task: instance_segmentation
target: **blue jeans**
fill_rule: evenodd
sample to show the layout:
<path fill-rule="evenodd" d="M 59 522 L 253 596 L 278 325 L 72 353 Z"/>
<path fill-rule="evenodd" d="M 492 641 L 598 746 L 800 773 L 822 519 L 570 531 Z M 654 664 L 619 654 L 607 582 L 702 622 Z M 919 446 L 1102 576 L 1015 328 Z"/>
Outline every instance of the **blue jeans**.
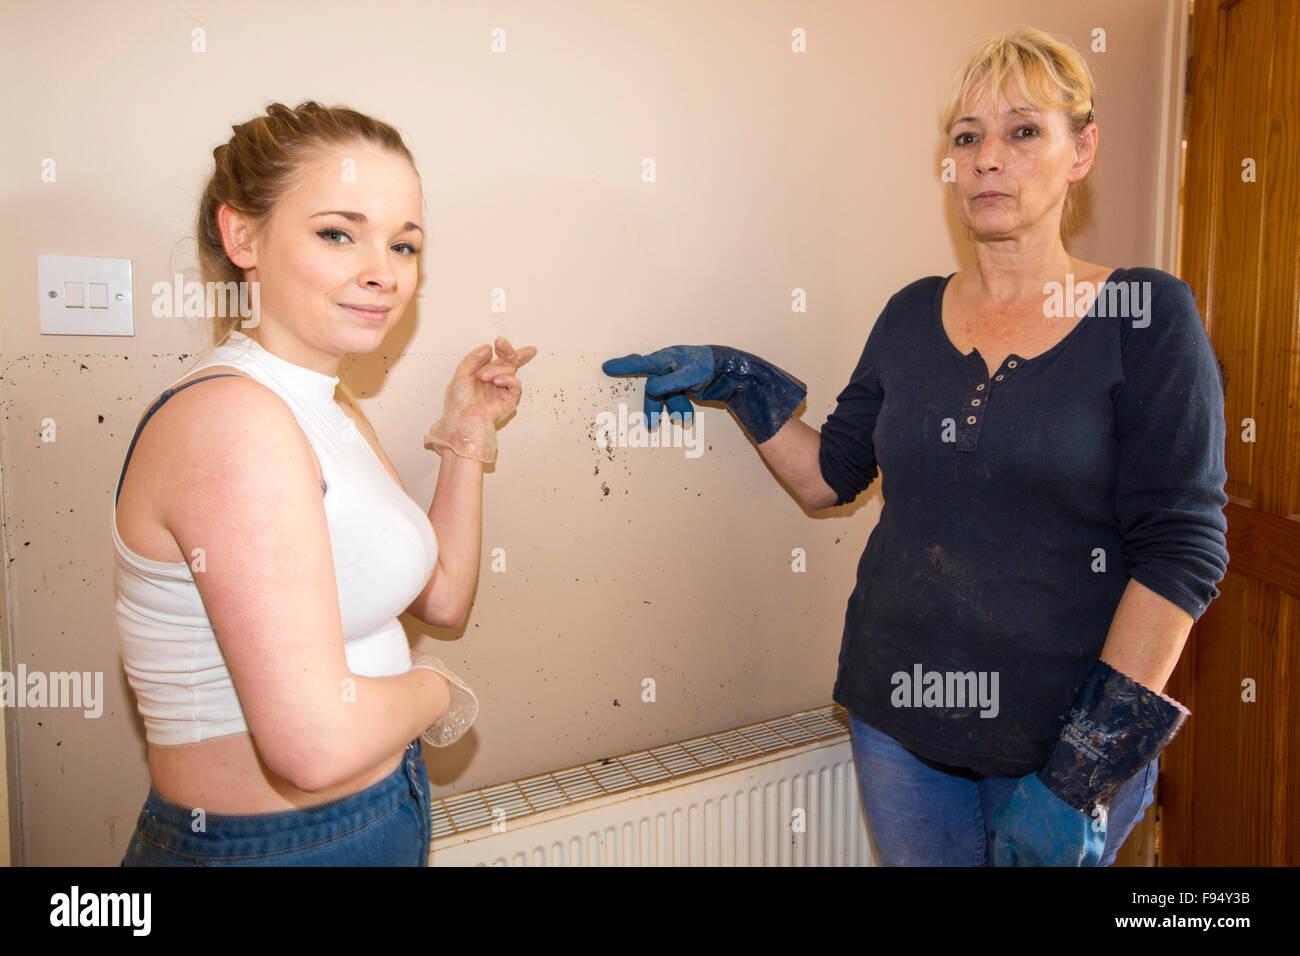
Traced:
<path fill-rule="evenodd" d="M 352 795 L 311 807 L 254 814 L 208 814 L 197 818 L 191 809 L 165 800 L 151 787 L 121 866 L 427 866 L 431 835 L 431 791 L 418 737 L 407 749 L 400 764 L 388 777 Z M 198 819 L 203 821 L 202 832 L 193 832 Z"/>
<path fill-rule="evenodd" d="M 982 776 L 966 769 L 923 761 L 891 737 L 849 715 L 852 745 L 867 822 L 879 862 L 886 866 L 992 866 L 990 822 L 1017 787 L 1019 778 Z M 1158 757 L 1122 785 L 1107 810 L 1107 838 L 1101 865 L 1111 866 L 1122 844 L 1154 799 Z"/>

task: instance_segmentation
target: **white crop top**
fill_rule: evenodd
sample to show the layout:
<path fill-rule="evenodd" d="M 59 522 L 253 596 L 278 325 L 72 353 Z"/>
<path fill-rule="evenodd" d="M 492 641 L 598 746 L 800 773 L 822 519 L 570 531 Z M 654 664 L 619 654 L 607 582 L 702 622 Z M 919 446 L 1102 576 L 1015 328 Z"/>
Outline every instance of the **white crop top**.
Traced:
<path fill-rule="evenodd" d="M 410 648 L 398 617 L 427 584 L 436 566 L 437 544 L 427 513 L 401 489 L 334 398 L 337 379 L 283 360 L 237 330 L 226 344 L 211 349 L 176 382 L 201 369 L 216 365 L 234 366 L 277 393 L 286 402 L 316 453 L 325 483 L 323 500 L 334 561 L 347 664 L 357 676 L 390 677 L 411 669 Z M 130 449 L 115 491 L 112 516 L 116 590 L 115 621 L 118 649 L 152 745 L 185 744 L 248 730 L 239 701 L 189 564 L 152 561 L 129 550 L 118 536 L 115 506 L 130 455 Z M 135 433 L 137 438 L 151 414 L 173 394 L 169 388 L 149 410 Z"/>

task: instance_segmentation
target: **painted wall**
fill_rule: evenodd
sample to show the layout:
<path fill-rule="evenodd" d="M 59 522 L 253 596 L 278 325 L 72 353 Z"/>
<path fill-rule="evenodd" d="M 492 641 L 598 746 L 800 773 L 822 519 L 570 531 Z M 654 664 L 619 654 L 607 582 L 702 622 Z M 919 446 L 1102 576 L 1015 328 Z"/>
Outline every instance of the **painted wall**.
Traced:
<path fill-rule="evenodd" d="M 640 404 L 640 380 L 609 380 L 598 369 L 603 358 L 678 343 L 725 343 L 757 353 L 800 375 L 810 387 L 803 420 L 821 426 L 889 295 L 919 276 L 952 272 L 972 257 L 938 176 L 937 104 L 947 76 L 977 37 L 1026 23 L 1067 36 L 1086 52 L 1099 84 L 1099 200 L 1072 253 L 1110 266 L 1159 265 L 1172 120 L 1169 105 L 1179 64 L 1165 52 L 1174 6 L 1157 0 L 1039 0 L 868 2 L 449 3 L 283 2 L 61 2 L 0 6 L 2 111 L 0 264 L 11 298 L 0 316 L 0 454 L 5 582 L 5 669 L 102 671 L 105 703 L 97 720 L 66 709 L 3 711 L 17 863 L 117 864 L 148 788 L 144 734 L 113 641 L 111 494 L 136 422 L 158 390 L 183 373 L 208 340 L 201 321 L 151 317 L 151 286 L 180 272 L 196 279 L 193 221 L 214 146 L 271 102 L 345 104 L 398 126 L 417 157 L 427 199 L 421 293 L 381 351 L 344 366 L 413 498 L 428 507 L 438 460 L 420 444 L 459 356 L 499 334 L 537 347 L 518 415 L 502 430 L 500 462 L 485 481 L 484 566 L 476 603 L 464 630 L 448 633 L 404 617 L 412 639 L 435 650 L 477 688 L 483 712 L 468 738 L 428 759 L 436 797 L 826 704 L 834 679 L 845 604 L 881 499 L 868 492 L 852 507 L 806 516 L 724 410 L 702 412 L 703 455 L 690 459 L 683 449 L 597 448 L 595 416 Z M 131 258 L 136 306 L 134 338 L 41 336 L 37 310 L 37 253 Z M 1093 29 L 1106 30 L 1107 52 L 1087 53 Z M 44 418 L 58 422 L 57 443 L 39 440 Z M 792 289 L 806 289 L 807 313 L 791 312 Z M 791 52 L 793 29 L 806 30 L 807 53 Z M 506 572 L 490 571 L 492 548 L 505 549 Z M 491 311 L 494 288 L 506 289 L 507 312 Z M 657 182 L 641 181 L 644 157 L 655 159 Z M 654 678 L 658 700 L 641 702 L 643 679 Z M 44 159 L 56 160 L 57 181 L 41 181 Z M 505 29 L 506 53 L 491 52 L 496 27 Z M 792 571 L 793 549 L 805 550 L 807 571 Z M 206 52 L 192 52 L 194 30 L 203 29 Z"/>

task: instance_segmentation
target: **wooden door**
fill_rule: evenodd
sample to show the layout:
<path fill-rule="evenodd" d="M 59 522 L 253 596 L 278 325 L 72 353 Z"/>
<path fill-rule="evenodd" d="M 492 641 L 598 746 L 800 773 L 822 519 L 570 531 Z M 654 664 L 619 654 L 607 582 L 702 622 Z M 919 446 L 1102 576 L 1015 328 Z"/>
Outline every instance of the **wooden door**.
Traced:
<path fill-rule="evenodd" d="M 1180 275 L 1193 287 L 1225 378 L 1228 547 L 1231 561 L 1219 596 L 1196 625 L 1166 692 L 1189 706 L 1192 716 L 1165 755 L 1157 798 L 1161 808 L 1157 852 L 1161 865 L 1295 865 L 1300 862 L 1300 732 L 1300 432 L 1300 0 L 1195 0 L 1192 23 L 1187 154 Z"/>

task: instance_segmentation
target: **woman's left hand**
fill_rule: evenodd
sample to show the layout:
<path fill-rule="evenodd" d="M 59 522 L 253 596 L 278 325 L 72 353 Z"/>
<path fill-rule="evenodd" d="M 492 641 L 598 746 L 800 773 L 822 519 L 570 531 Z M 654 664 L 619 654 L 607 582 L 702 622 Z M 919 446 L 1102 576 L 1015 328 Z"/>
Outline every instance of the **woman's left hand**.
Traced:
<path fill-rule="evenodd" d="M 492 361 L 493 347 L 486 344 L 469 353 L 459 364 L 448 387 L 443 416 L 429 431 L 425 444 L 436 449 L 449 448 L 458 455 L 488 463 L 495 461 L 497 448 L 495 432 L 516 410 L 521 394 L 521 384 L 515 372 L 537 354 L 537 347 L 529 346 L 516 350 L 503 336 L 495 340 L 496 359 Z"/>
<path fill-rule="evenodd" d="M 485 344 L 469 354 L 459 365 L 449 388 L 449 406 L 454 407 L 458 414 L 484 417 L 496 427 L 500 427 L 516 409 L 521 395 L 521 384 L 516 374 L 519 369 L 537 354 L 537 347 L 529 346 L 516 350 L 503 336 L 495 340 L 496 359 L 489 362 L 493 354 L 493 347 Z"/>
<path fill-rule="evenodd" d="M 1098 866 L 1102 858 L 1106 843 L 1106 809 L 1099 807 L 1090 815 L 1064 802 L 1047 788 L 1035 773 L 1023 776 L 1009 799 L 995 814 L 990 825 L 994 837 L 991 852 L 994 866 Z"/>

